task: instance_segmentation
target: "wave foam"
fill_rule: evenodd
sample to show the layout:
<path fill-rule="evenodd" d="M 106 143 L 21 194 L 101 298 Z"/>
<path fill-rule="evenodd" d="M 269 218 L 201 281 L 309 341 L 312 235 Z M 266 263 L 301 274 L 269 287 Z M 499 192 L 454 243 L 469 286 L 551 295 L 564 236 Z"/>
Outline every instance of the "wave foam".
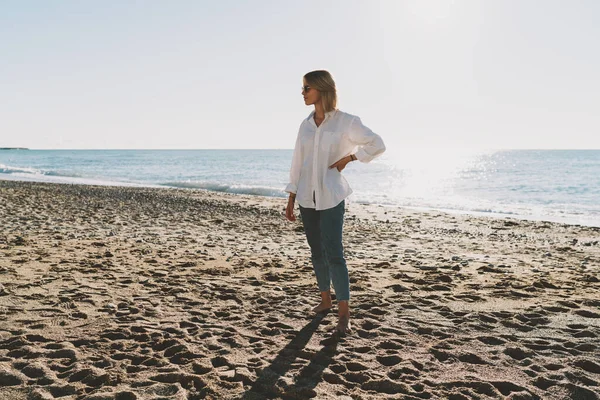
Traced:
<path fill-rule="evenodd" d="M 2 164 L 0 164 L 0 173 L 9 174 L 21 173 L 30 174 L 35 174 L 42 175 L 43 173 L 42 171 L 34 168 L 27 168 L 10 166 Z"/>
<path fill-rule="evenodd" d="M 21 174 L 32 175 L 46 176 L 69 177 L 81 177 L 81 175 L 74 173 L 69 172 L 69 173 L 53 170 L 44 170 L 38 169 L 31 167 L 18 167 L 0 164 L 0 174 L 16 174 L 23 175 Z"/>
<path fill-rule="evenodd" d="M 280 188 L 261 186 L 226 184 L 210 182 L 163 182 L 158 185 L 170 187 L 192 189 L 202 189 L 211 191 L 241 194 L 255 195 L 271 197 L 285 197 L 286 193 Z"/>

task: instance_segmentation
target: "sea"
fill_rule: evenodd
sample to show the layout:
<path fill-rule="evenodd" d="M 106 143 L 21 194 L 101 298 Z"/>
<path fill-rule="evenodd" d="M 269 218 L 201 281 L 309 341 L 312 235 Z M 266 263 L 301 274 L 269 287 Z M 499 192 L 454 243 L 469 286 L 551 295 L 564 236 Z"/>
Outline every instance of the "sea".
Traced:
<path fill-rule="evenodd" d="M 419 209 L 565 223 L 600 227 L 600 150 L 467 150 L 445 149 L 404 149 L 397 151 L 388 151 L 370 163 L 352 162 L 342 171 L 354 192 L 348 199 L 349 203 L 378 204 Z M 76 184 L 182 188 L 285 198 L 284 189 L 288 182 L 292 150 L 0 150 L 0 179 Z"/>

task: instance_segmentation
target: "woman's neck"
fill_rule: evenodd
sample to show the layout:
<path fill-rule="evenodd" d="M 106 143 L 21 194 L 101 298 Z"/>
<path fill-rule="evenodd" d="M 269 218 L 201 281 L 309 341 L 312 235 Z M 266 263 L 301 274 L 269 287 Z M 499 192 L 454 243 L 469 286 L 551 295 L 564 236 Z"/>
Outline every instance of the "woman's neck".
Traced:
<path fill-rule="evenodd" d="M 320 120 L 323 119 L 324 119 L 325 114 L 324 109 L 321 103 L 316 103 L 315 106 L 315 117 Z"/>

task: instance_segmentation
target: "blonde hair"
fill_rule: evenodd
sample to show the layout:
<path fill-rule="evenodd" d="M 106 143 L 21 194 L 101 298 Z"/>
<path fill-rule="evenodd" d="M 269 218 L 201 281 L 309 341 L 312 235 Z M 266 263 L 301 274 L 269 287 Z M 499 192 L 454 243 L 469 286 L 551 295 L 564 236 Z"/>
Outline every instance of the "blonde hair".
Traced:
<path fill-rule="evenodd" d="M 320 92 L 322 104 L 325 112 L 329 112 L 335 110 L 337 106 L 337 95 L 335 83 L 330 73 L 325 70 L 315 70 L 304 75 L 304 78 L 308 86 L 317 90 Z"/>

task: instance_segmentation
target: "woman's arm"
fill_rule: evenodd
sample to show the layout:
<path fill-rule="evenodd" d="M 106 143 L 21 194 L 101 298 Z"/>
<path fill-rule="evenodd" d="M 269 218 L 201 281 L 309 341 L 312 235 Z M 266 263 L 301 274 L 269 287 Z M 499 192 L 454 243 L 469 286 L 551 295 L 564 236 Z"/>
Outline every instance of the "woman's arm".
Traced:
<path fill-rule="evenodd" d="M 367 163 L 371 161 L 382 154 L 386 149 L 385 145 L 381 137 L 373 132 L 367 127 L 363 125 L 359 117 L 354 117 L 350 125 L 348 132 L 348 139 L 354 144 L 359 146 L 358 150 L 355 154 L 350 156 L 353 160 L 357 159 L 362 162 Z"/>
<path fill-rule="evenodd" d="M 303 157 L 302 154 L 301 131 L 302 125 L 301 123 L 294 149 L 290 171 L 290 180 L 288 185 L 286 186 L 285 191 L 289 193 L 291 197 L 295 198 L 296 193 L 301 171 Z"/>

